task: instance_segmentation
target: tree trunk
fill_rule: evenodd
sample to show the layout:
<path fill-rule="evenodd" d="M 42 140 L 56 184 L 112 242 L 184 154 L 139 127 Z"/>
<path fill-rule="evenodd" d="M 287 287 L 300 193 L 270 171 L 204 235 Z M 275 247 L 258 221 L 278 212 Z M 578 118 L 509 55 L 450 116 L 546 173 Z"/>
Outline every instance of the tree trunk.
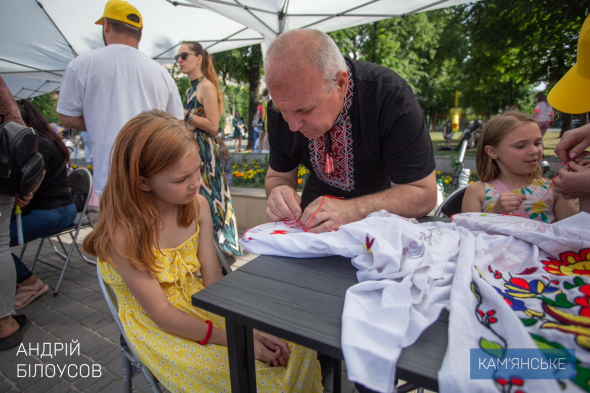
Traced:
<path fill-rule="evenodd" d="M 258 94 L 259 90 L 261 66 L 260 62 L 253 62 L 250 64 L 249 77 L 249 100 L 248 121 L 247 125 L 248 131 L 248 140 L 246 149 L 254 149 L 253 133 L 254 131 L 253 122 L 256 115 L 256 111 L 259 104 L 259 99 Z M 260 45 L 252 46 L 253 51 L 260 51 Z M 251 58 L 255 58 L 254 54 Z"/>
<path fill-rule="evenodd" d="M 571 129 L 571 127 L 573 115 L 564 113 L 562 115 L 562 122 L 561 131 L 559 137 L 563 137 L 564 133 L 569 130 Z"/>

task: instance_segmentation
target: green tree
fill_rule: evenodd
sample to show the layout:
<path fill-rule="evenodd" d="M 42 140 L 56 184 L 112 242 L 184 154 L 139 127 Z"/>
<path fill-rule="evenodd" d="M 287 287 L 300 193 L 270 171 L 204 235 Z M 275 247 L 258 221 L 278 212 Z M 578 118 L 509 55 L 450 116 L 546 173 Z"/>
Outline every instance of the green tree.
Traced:
<path fill-rule="evenodd" d="M 564 75 L 575 62 L 578 36 L 583 23 L 590 10 L 590 3 L 586 1 L 568 0 L 523 0 L 516 2 L 508 0 L 489 0 L 456 7 L 455 12 L 462 22 L 470 41 L 469 57 L 466 61 L 465 83 L 469 100 L 473 106 L 482 108 L 487 106 L 487 111 L 493 113 L 508 107 L 521 109 L 525 106 L 531 107 L 523 102 L 531 96 L 530 86 L 543 82 L 550 88 Z M 489 103 L 486 105 L 483 101 L 484 96 Z"/>
<path fill-rule="evenodd" d="M 247 121 L 247 126 L 249 131 L 249 135 L 247 147 L 249 149 L 253 147 L 253 140 L 252 123 L 255 118 L 257 108 L 260 100 L 259 93 L 262 65 L 262 52 L 259 44 L 247 47 L 236 49 L 215 54 L 214 61 L 215 66 L 222 78 L 224 85 L 227 85 L 228 80 L 248 85 L 248 104 L 247 117 L 241 110 L 240 113 Z"/>
<path fill-rule="evenodd" d="M 58 101 L 58 95 L 55 93 L 50 93 L 35 97 L 30 100 L 39 110 L 43 115 L 46 120 L 50 123 L 60 123 L 59 115 L 56 110 Z"/>

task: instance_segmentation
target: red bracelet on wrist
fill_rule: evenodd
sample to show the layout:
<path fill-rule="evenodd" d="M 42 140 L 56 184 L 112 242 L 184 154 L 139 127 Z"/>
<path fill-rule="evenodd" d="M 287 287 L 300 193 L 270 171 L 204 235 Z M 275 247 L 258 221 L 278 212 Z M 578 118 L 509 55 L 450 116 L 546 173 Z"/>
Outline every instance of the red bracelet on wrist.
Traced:
<path fill-rule="evenodd" d="M 203 345 L 207 344 L 207 343 L 210 338 L 212 333 L 213 325 L 211 321 L 209 320 L 204 321 L 208 324 L 208 329 L 205 338 L 201 341 L 198 342 L 198 344 Z"/>

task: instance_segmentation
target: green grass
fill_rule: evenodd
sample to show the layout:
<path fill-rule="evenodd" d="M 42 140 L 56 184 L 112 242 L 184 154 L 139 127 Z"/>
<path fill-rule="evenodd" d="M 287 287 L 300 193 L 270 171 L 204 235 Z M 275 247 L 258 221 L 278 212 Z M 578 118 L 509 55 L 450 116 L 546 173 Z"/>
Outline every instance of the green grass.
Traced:
<path fill-rule="evenodd" d="M 547 132 L 545 135 L 543 140 L 544 144 L 544 158 L 555 158 L 557 157 L 553 150 L 559 141 L 559 132 Z M 430 136 L 433 143 L 434 153 L 435 156 L 453 156 L 457 157 L 459 153 L 452 150 L 447 150 L 439 151 L 438 149 L 444 145 L 444 140 L 442 132 L 431 132 Z M 456 132 L 453 136 L 451 146 L 454 149 L 457 145 L 457 143 L 462 133 Z M 468 149 L 466 152 L 466 157 L 475 157 L 476 153 L 476 149 Z"/>

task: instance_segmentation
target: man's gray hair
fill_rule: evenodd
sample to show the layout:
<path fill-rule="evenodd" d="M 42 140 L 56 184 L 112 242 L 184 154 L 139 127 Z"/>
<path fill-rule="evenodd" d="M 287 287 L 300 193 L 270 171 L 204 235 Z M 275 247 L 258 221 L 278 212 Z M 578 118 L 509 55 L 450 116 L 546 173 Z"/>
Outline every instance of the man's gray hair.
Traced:
<path fill-rule="evenodd" d="M 290 55 L 300 54 L 301 50 L 296 49 L 297 46 L 306 45 L 303 52 L 306 58 L 298 60 L 309 61 L 322 75 L 328 91 L 334 87 L 337 73 L 342 70 L 346 71 L 347 68 L 345 60 L 334 40 L 327 34 L 317 30 L 311 29 L 300 29 L 286 32 L 277 37 L 268 48 L 265 58 L 265 74 L 268 75 L 272 72 L 269 68 L 269 64 L 278 59 L 284 58 Z M 309 35 L 311 42 L 304 40 L 310 44 L 302 44 L 295 36 L 299 35 L 304 31 Z"/>

